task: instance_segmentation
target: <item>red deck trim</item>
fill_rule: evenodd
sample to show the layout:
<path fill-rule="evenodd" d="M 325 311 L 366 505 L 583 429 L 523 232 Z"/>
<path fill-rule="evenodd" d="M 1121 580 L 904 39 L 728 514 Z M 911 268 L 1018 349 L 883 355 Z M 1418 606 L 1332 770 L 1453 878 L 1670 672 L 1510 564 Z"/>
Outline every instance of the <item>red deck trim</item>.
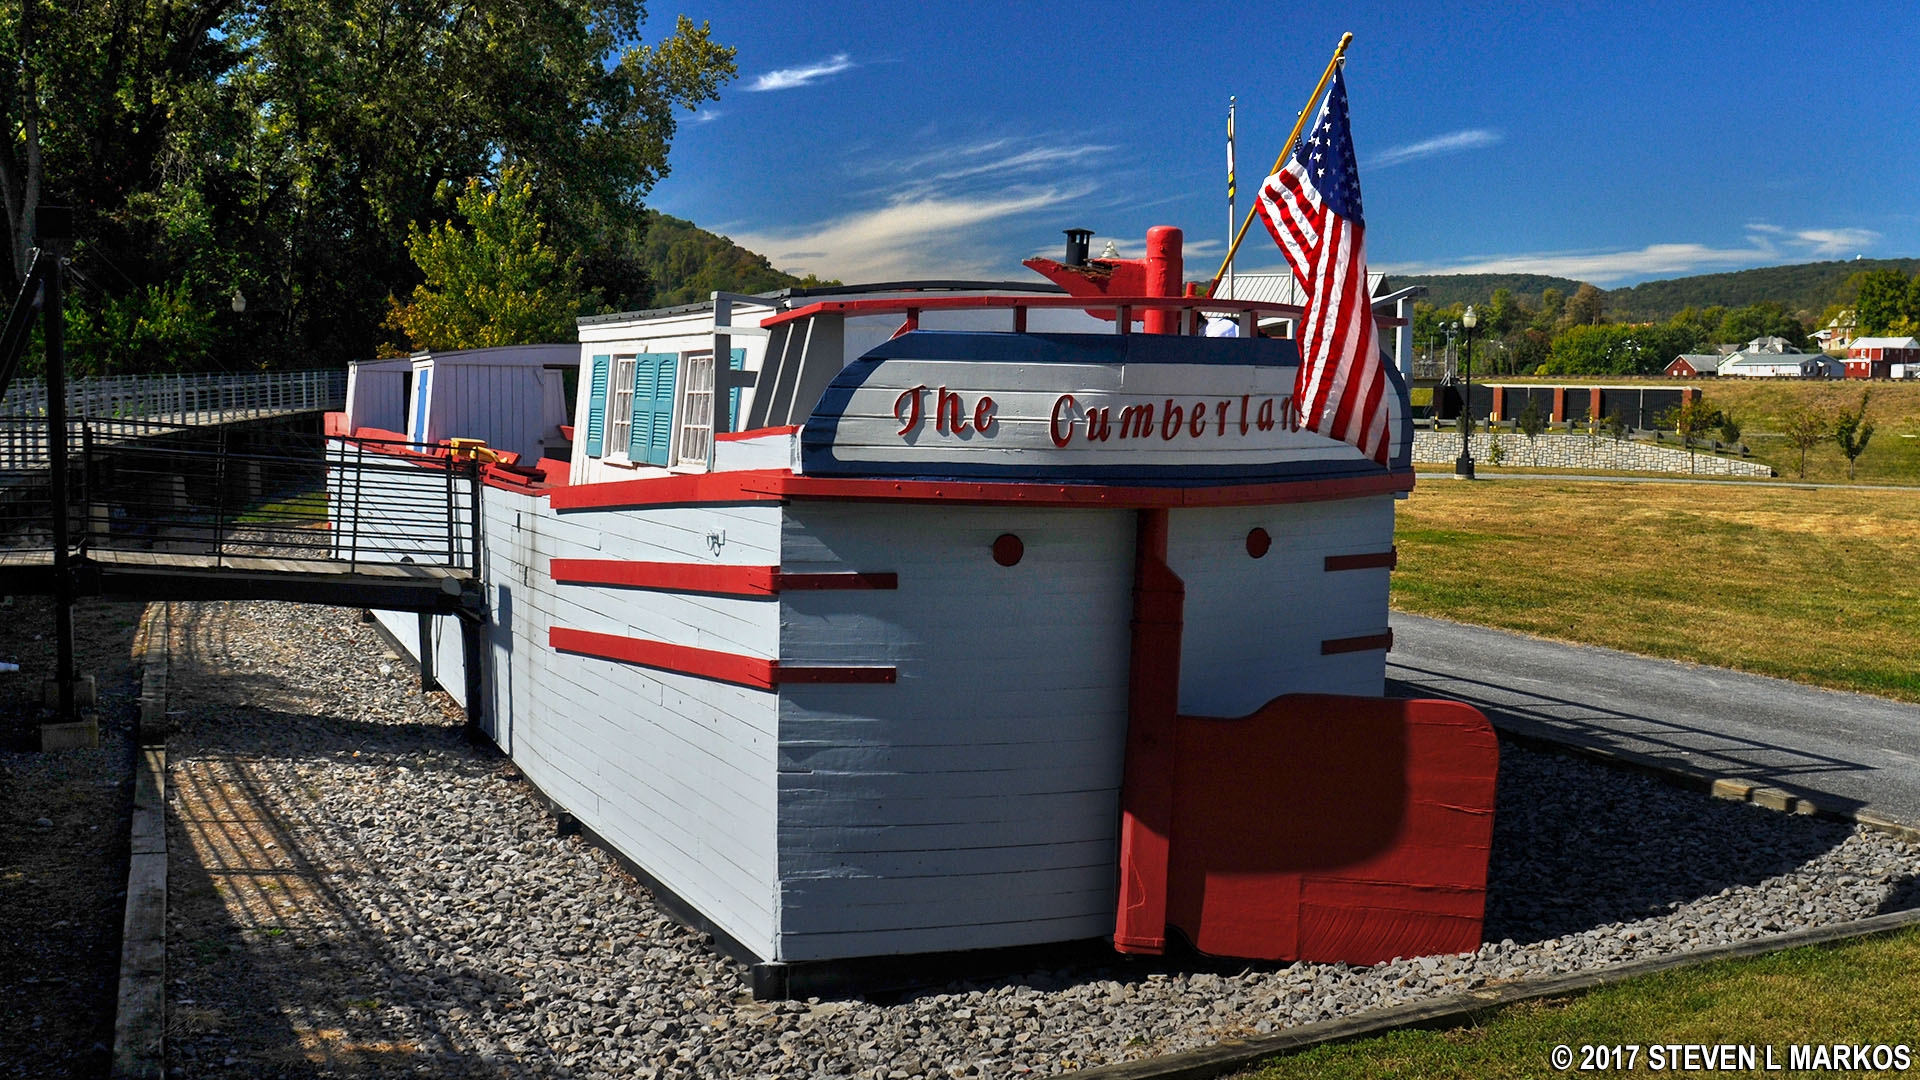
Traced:
<path fill-rule="evenodd" d="M 583 509 L 605 509 L 670 505 L 697 505 L 780 501 L 781 495 L 749 489 L 754 479 L 772 475 L 770 470 L 695 474 L 672 474 L 638 479 L 577 485 L 553 492 L 552 503 L 556 510 Z"/>
<path fill-rule="evenodd" d="M 1329 572 L 1360 569 L 1381 568 L 1394 569 L 1397 565 L 1397 547 L 1384 552 L 1331 556 L 1325 557 L 1324 570 Z"/>
<path fill-rule="evenodd" d="M 764 318 L 759 325 L 768 328 L 825 314 L 856 316 L 941 310 L 1022 309 L 1099 309 L 1132 308 L 1190 309 L 1225 312 L 1245 311 L 1284 316 L 1298 316 L 1305 310 L 1301 306 L 1259 301 L 1196 297 L 1132 297 L 1047 295 L 923 296 L 877 298 L 840 301 L 821 301 Z"/>
<path fill-rule="evenodd" d="M 811 477 L 780 470 L 745 471 L 669 476 L 577 486 L 553 494 L 553 505 L 560 510 L 764 502 L 798 498 L 854 500 L 893 500 L 938 503 L 1064 507 L 1101 506 L 1132 509 L 1284 504 L 1410 491 L 1415 481 L 1412 471 L 1356 477 L 1200 487 L 1159 487 L 976 481 L 949 481 Z"/>
<path fill-rule="evenodd" d="M 1377 650 L 1391 650 L 1393 637 L 1392 630 L 1383 633 L 1346 638 L 1323 640 L 1321 644 L 1321 656 Z"/>
<path fill-rule="evenodd" d="M 557 627 L 549 628 L 549 645 L 556 650 L 622 662 L 760 689 L 772 689 L 783 683 L 833 684 L 890 684 L 896 682 L 896 668 L 875 666 L 842 667 L 824 666 L 784 667 L 777 661 L 638 638 Z"/>
<path fill-rule="evenodd" d="M 800 429 L 800 425 L 784 425 L 744 430 L 743 431 L 718 433 L 713 437 L 717 441 L 733 441 L 796 434 Z"/>
<path fill-rule="evenodd" d="M 784 591 L 897 589 L 896 573 L 786 573 L 773 566 L 731 566 L 691 563 L 644 562 L 623 560 L 558 558 L 551 560 L 550 573 L 556 582 L 741 596 L 768 596 Z"/>

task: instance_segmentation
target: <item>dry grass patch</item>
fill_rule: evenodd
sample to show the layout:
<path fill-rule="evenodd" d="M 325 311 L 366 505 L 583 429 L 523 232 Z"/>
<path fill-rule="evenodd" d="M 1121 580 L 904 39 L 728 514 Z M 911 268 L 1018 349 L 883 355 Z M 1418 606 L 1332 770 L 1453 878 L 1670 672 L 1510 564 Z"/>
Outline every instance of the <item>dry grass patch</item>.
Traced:
<path fill-rule="evenodd" d="M 1425 479 L 1401 507 L 1396 532 L 1401 564 L 1394 577 L 1393 604 L 1401 610 L 1920 702 L 1920 677 L 1909 655 L 1920 629 L 1920 539 L 1920 493 L 1869 489 L 1801 489 L 1722 484 L 1633 484 L 1577 481 L 1464 483 Z"/>

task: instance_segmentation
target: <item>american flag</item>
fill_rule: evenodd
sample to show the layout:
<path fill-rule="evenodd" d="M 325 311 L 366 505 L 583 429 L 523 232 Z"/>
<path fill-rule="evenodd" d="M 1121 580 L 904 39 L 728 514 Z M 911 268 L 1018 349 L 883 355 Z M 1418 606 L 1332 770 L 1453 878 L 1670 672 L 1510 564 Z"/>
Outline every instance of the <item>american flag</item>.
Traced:
<path fill-rule="evenodd" d="M 1354 445 L 1376 461 L 1387 465 L 1390 446 L 1387 400 L 1389 385 L 1380 356 L 1367 286 L 1361 195 L 1350 134 L 1343 72 L 1337 70 L 1312 132 L 1283 167 L 1265 181 L 1259 193 L 1258 212 L 1290 264 L 1305 297 L 1303 324 L 1297 337 L 1303 359 L 1293 395 L 1305 428 Z"/>

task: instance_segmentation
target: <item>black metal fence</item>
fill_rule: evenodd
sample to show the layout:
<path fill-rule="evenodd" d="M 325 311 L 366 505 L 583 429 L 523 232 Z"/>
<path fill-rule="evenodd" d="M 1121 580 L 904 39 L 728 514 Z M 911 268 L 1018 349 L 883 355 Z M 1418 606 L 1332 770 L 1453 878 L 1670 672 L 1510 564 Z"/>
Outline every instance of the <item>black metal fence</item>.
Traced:
<path fill-rule="evenodd" d="M 352 563 L 406 563 L 477 570 L 480 484 L 478 463 L 431 456 L 431 447 L 394 440 L 331 440 L 321 432 L 268 425 L 217 425 L 183 428 L 167 422 L 81 419 L 68 423 L 70 543 L 75 551 L 209 555 L 216 567 L 232 556 L 342 560 Z M 52 476 L 46 464 L 0 468 L 0 553 L 51 549 Z M 0 443 L 12 423 L 37 424 L 44 439 L 45 419 L 0 419 Z"/>

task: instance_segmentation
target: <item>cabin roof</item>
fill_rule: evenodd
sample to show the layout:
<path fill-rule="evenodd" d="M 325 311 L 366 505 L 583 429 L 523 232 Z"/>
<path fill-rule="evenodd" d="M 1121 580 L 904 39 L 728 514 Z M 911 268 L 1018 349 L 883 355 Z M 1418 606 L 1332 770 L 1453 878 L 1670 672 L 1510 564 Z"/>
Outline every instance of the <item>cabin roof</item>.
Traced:
<path fill-rule="evenodd" d="M 814 297 L 893 292 L 916 292 L 979 291 L 1054 294 L 1065 294 L 1063 287 L 1047 282 L 1024 282 L 955 280 L 942 280 L 884 282 L 804 288 L 795 287 L 752 294 L 738 294 L 733 298 L 775 305 L 787 301 Z M 580 326 L 636 321 L 682 314 L 704 313 L 713 310 L 712 299 L 681 305 L 579 317 L 575 322 Z"/>

